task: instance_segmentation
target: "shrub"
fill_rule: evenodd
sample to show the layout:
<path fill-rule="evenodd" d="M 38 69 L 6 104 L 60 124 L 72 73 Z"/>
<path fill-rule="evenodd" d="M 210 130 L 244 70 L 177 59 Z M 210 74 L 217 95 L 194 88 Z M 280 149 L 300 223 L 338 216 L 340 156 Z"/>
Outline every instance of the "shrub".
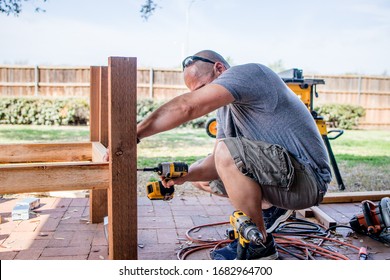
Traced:
<path fill-rule="evenodd" d="M 46 125 L 85 125 L 89 124 L 89 105 L 86 99 L 77 98 L 55 99 L 29 98 L 0 98 L 0 124 L 23 124 Z M 152 112 L 165 103 L 161 101 L 156 101 L 149 99 L 142 99 L 137 101 L 137 123 L 141 122 Z M 211 113 L 210 114 L 188 122 L 182 125 L 183 127 L 204 128 L 208 118 L 216 114 Z"/>
<path fill-rule="evenodd" d="M 0 98 L 0 124 L 23 124 L 46 125 L 86 125 L 89 121 L 89 105 L 87 100 L 79 98 L 53 99 L 31 98 Z"/>
<path fill-rule="evenodd" d="M 149 114 L 155 110 L 165 102 L 154 101 L 153 99 L 139 99 L 141 100 L 137 100 L 137 123 L 138 123 L 145 119 Z"/>
<path fill-rule="evenodd" d="M 324 117 L 324 119 L 330 127 L 335 127 L 345 129 L 353 129 L 358 126 L 359 118 L 365 116 L 365 110 L 363 107 L 354 105 L 344 104 L 324 104 L 324 105 L 316 107 L 315 110 L 318 114 L 320 116 Z"/>

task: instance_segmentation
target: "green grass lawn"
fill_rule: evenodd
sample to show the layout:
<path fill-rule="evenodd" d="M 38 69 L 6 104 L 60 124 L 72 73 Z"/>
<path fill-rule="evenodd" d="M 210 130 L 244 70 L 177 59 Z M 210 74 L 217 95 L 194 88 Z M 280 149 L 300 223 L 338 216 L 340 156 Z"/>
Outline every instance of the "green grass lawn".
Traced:
<path fill-rule="evenodd" d="M 55 142 L 82 142 L 89 141 L 89 126 L 55 126 L 21 125 L 0 125 L 0 144 L 9 143 L 22 143 Z"/>
<path fill-rule="evenodd" d="M 390 190 L 390 131 L 379 131 L 354 130 L 345 131 L 343 135 L 336 139 L 330 141 L 347 191 Z M 190 164 L 199 159 L 203 158 L 212 152 L 215 140 L 207 135 L 204 129 L 179 128 L 144 139 L 138 146 L 138 167 L 154 166 L 163 161 L 183 161 Z M 20 126 L 0 125 L 0 143 L 52 142 L 74 142 L 89 141 L 89 127 L 84 126 L 72 127 L 32 126 Z M 330 190 L 337 191 L 337 184 L 333 180 Z"/>
<path fill-rule="evenodd" d="M 347 191 L 363 191 L 390 190 L 390 131 L 386 131 L 346 130 L 342 136 L 332 141 L 331 144 L 333 150 Z M 336 187 L 330 190 L 337 190 Z"/>
<path fill-rule="evenodd" d="M 347 161 L 349 165 L 354 165 L 362 163 L 366 163 L 375 166 L 379 166 L 383 164 L 389 164 L 390 150 L 390 131 L 370 131 L 356 130 L 348 131 L 350 130 L 344 132 L 344 134 L 335 140 L 331 140 L 331 146 L 335 153 L 337 159 Z"/>

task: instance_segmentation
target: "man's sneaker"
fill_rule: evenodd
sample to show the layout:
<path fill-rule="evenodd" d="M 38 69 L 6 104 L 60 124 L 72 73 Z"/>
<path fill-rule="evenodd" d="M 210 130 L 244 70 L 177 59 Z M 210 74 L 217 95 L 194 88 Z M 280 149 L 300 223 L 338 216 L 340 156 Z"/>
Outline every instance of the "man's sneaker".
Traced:
<path fill-rule="evenodd" d="M 251 260 L 274 260 L 278 258 L 278 254 L 274 240 L 272 234 L 268 234 L 266 242 L 262 245 L 257 245 L 250 243 L 248 248 L 247 253 L 246 259 Z M 210 253 L 211 259 L 216 260 L 233 260 L 237 258 L 237 253 L 238 239 L 236 239 L 228 245 L 220 249 L 211 251 Z"/>
<path fill-rule="evenodd" d="M 250 260 L 274 260 L 278 258 L 278 251 L 277 251 L 275 242 L 273 237 L 272 234 L 268 233 L 267 236 L 266 242 L 262 245 L 257 245 L 250 243 L 249 247 L 247 251 L 247 259 Z"/>
<path fill-rule="evenodd" d="M 270 233 L 274 231 L 280 224 L 288 219 L 293 212 L 292 210 L 288 210 L 276 207 L 277 206 L 272 206 L 271 208 L 265 209 L 262 210 L 264 223 L 266 228 L 267 233 Z"/>
<path fill-rule="evenodd" d="M 263 216 L 264 221 L 267 233 L 273 232 L 281 223 L 285 221 L 289 218 L 293 211 L 279 208 L 274 206 L 270 207 L 270 208 L 262 210 Z M 236 239 L 226 246 L 220 249 L 211 251 L 210 254 L 211 258 L 215 260 L 232 260 L 236 259 L 237 255 L 237 246 L 238 240 Z"/>
<path fill-rule="evenodd" d="M 237 251 L 238 239 L 236 239 L 234 240 L 226 246 L 220 249 L 210 251 L 210 255 L 211 259 L 216 260 L 232 260 L 236 259 L 237 255 Z"/>

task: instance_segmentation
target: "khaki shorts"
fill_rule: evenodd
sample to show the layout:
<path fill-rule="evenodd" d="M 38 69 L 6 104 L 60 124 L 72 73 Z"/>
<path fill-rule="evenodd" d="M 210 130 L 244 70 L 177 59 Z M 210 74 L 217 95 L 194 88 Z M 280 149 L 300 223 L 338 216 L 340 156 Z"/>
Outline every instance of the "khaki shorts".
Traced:
<path fill-rule="evenodd" d="M 260 185 L 262 190 L 263 199 L 275 206 L 282 208 L 293 210 L 302 209 L 317 205 L 321 202 L 327 189 L 327 184 L 321 183 L 310 167 L 300 163 L 289 154 L 286 149 L 278 145 L 270 144 L 260 141 L 252 141 L 242 137 L 236 138 L 227 138 L 223 140 L 229 150 L 234 161 L 238 169 L 246 176 L 250 177 Z M 215 180 L 210 182 L 210 187 L 214 193 L 227 195 L 226 191 L 221 180 Z"/>

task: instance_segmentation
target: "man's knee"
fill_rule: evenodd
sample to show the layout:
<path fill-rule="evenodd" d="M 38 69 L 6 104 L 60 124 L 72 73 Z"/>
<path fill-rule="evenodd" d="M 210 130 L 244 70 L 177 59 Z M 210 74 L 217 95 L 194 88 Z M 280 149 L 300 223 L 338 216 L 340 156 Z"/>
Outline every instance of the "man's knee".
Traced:
<path fill-rule="evenodd" d="M 217 145 L 216 146 L 214 154 L 215 158 L 215 163 L 217 168 L 220 167 L 225 167 L 229 165 L 234 164 L 234 162 L 231 155 L 229 150 L 226 145 L 223 141 L 219 141 Z"/>

